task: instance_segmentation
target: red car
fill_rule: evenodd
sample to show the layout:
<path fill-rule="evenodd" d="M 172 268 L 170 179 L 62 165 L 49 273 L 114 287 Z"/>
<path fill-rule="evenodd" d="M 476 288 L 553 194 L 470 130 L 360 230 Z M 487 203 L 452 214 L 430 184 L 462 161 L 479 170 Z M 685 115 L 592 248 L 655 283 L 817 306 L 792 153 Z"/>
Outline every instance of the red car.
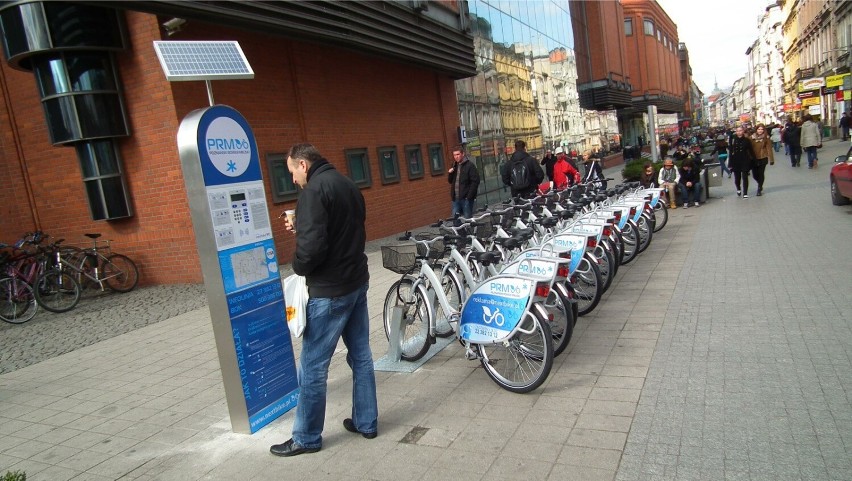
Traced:
<path fill-rule="evenodd" d="M 840 156 L 835 159 L 835 163 L 830 172 L 831 200 L 834 205 L 844 205 L 849 203 L 852 198 L 852 147 L 845 155 Z"/>

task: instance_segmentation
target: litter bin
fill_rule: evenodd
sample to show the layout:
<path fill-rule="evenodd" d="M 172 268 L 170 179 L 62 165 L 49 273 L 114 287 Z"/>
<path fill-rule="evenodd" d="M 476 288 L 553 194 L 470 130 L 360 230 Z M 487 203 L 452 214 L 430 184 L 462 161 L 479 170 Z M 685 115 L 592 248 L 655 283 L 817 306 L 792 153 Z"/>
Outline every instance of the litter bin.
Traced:
<path fill-rule="evenodd" d="M 824 140 L 825 139 L 831 138 L 832 134 L 831 129 L 832 131 L 832 126 L 823 126 L 823 132 L 822 136 Z"/>
<path fill-rule="evenodd" d="M 721 187 L 723 183 L 723 177 L 720 163 L 715 162 L 704 164 L 704 181 L 706 197 L 710 199 L 710 195 L 709 191 L 710 187 Z"/>

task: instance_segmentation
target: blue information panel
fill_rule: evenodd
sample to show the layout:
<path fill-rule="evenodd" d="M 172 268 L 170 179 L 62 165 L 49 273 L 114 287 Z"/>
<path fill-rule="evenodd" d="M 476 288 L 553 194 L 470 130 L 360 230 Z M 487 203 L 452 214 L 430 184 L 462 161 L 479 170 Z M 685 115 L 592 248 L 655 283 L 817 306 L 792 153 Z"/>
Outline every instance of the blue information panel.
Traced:
<path fill-rule="evenodd" d="M 206 195 L 227 306 L 239 374 L 251 433 L 255 432 L 297 404 L 299 390 L 292 344 L 287 322 L 283 293 L 255 140 L 248 123 L 236 110 L 226 106 L 212 106 L 203 113 L 198 123 L 197 144 Z"/>
<path fill-rule="evenodd" d="M 461 316 L 460 325 L 460 337 L 473 343 L 489 343 L 507 337 L 520 321 L 533 293 L 534 280 L 512 277 L 502 277 L 498 276 L 487 281 L 479 286 L 464 305 Z"/>

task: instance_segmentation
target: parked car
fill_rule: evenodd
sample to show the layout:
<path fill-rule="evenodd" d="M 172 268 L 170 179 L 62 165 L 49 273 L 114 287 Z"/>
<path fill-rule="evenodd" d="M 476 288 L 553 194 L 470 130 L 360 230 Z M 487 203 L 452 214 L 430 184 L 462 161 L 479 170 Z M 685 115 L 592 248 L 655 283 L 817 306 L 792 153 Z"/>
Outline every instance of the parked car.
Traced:
<path fill-rule="evenodd" d="M 835 163 L 830 172 L 831 201 L 835 205 L 844 205 L 849 203 L 852 198 L 852 146 L 846 155 L 839 156 L 835 159 Z"/>

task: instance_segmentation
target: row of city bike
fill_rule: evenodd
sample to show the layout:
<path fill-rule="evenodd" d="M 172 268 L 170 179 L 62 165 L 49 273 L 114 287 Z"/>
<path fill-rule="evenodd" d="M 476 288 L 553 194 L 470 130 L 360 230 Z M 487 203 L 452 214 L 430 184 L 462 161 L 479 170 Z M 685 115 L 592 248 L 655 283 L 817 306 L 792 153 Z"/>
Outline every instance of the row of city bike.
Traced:
<path fill-rule="evenodd" d="M 423 357 L 438 338 L 457 337 L 469 360 L 479 360 L 487 374 L 504 389 L 522 394 L 538 388 L 548 377 L 554 359 L 568 347 L 577 318 L 594 311 L 621 266 L 631 262 L 650 245 L 654 233 L 663 228 L 669 219 L 661 188 L 642 189 L 638 183 L 627 183 L 605 190 L 584 183 L 563 191 L 551 192 L 528 200 L 516 199 L 468 217 L 439 222 L 431 226 L 439 231 L 402 236 L 398 245 L 382 246 L 383 267 L 402 275 L 387 292 L 383 310 L 384 328 L 390 342 L 399 342 L 402 361 L 415 361 Z"/>
<path fill-rule="evenodd" d="M 108 289 L 118 292 L 129 292 L 138 285 L 139 273 L 135 264 L 128 256 L 111 252 L 110 241 L 98 241 L 102 234 L 94 233 L 83 234 L 93 242 L 91 247 L 82 248 L 64 244 L 64 239 L 55 239 L 41 231 L 25 233 L 14 245 L 0 244 L 0 320 L 15 324 L 27 322 L 35 316 L 39 307 L 54 313 L 66 312 L 76 307 L 85 288 L 96 288 L 102 291 Z"/>

